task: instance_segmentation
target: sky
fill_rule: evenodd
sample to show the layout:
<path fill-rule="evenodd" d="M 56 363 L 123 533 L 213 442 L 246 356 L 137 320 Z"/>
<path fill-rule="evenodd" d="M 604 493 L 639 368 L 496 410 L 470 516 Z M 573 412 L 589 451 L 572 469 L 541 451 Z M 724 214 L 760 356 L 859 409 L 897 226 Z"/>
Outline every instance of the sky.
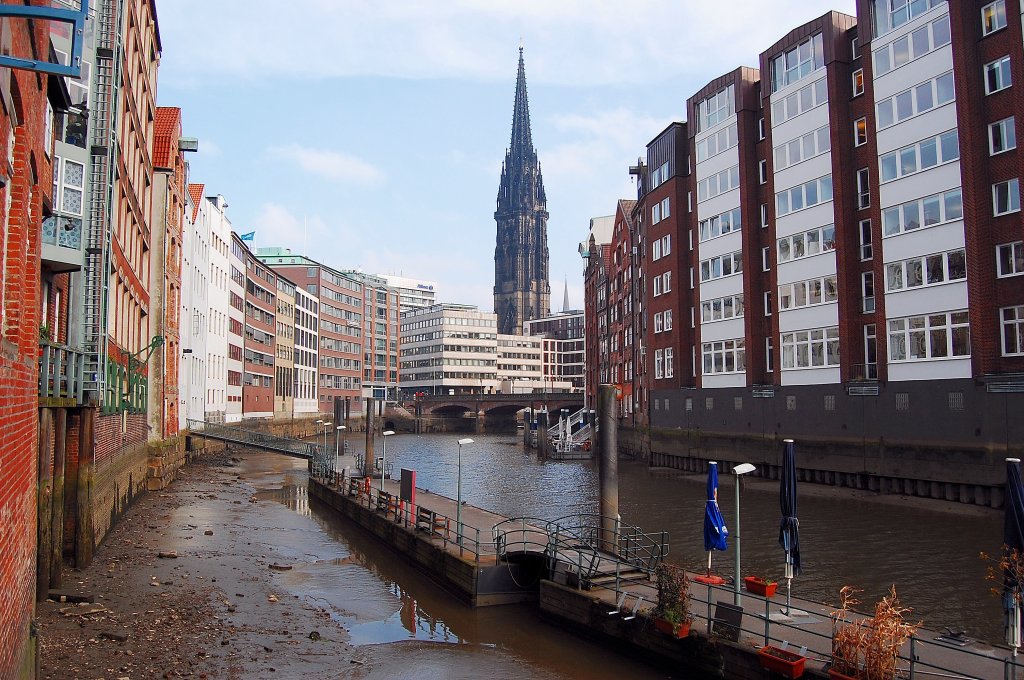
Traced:
<path fill-rule="evenodd" d="M 163 51 L 158 76 L 158 105 L 182 107 L 184 135 L 199 138 L 199 153 L 189 153 L 190 182 L 206 184 L 206 195 L 223 194 L 235 232 L 256 231 L 255 247 L 285 247 L 338 269 L 399 275 L 435 283 L 439 302 L 471 304 L 492 312 L 496 226 L 493 218 L 501 168 L 510 139 L 519 45 L 523 45 L 533 137 L 547 192 L 552 312 L 561 311 L 566 284 L 571 309 L 583 309 L 583 262 L 576 247 L 588 234 L 590 218 L 614 214 L 618 199 L 636 199 L 636 187 L 628 173 L 652 139 L 674 121 L 685 120 L 685 99 L 715 78 L 740 66 L 757 66 L 757 55 L 796 27 L 831 10 L 854 13 L 854 0 L 775 0 L 768 11 L 756 0 L 638 0 L 634 2 L 563 0 L 289 0 L 158 0 L 157 11 Z"/>

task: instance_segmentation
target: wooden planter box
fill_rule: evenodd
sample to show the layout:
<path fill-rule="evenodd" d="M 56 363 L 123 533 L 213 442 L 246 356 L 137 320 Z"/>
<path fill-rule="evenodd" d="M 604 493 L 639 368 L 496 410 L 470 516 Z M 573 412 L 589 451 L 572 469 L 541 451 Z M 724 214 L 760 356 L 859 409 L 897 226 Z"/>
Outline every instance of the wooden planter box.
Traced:
<path fill-rule="evenodd" d="M 785 678 L 800 678 L 804 672 L 806 657 L 799 654 L 771 646 L 766 646 L 758 650 L 758 656 L 761 667 Z"/>
<path fill-rule="evenodd" d="M 690 631 L 690 622 L 675 624 L 661 618 L 656 618 L 654 621 L 655 629 L 667 635 L 678 638 L 684 638 L 688 636 Z"/>
<path fill-rule="evenodd" d="M 746 589 L 750 593 L 770 598 L 775 594 L 777 587 L 777 583 L 767 583 L 764 579 L 754 576 L 749 577 L 745 577 L 744 581 Z"/>

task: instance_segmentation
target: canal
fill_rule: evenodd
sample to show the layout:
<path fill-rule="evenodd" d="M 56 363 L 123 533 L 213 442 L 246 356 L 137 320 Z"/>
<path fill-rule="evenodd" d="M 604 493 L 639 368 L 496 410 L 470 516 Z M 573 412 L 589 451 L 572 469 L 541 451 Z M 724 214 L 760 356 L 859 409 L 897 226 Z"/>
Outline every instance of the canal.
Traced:
<path fill-rule="evenodd" d="M 666 674 L 640 666 L 604 647 L 579 639 L 541 620 L 533 606 L 510 606 L 472 610 L 453 601 L 438 587 L 364 532 L 307 498 L 305 464 L 270 454 L 253 454 L 246 463 L 246 478 L 261 488 L 260 499 L 275 500 L 309 518 L 309 535 L 296 568 L 282 575 L 290 592 L 324 608 L 351 634 L 352 643 L 373 650 L 378 671 L 391 667 L 399 676 L 410 668 L 424 669 L 422 677 L 476 677 L 476 671 L 496 677 L 575 678 L 664 678 Z M 990 593 L 979 551 L 996 551 L 1001 539 L 1001 513 L 969 507 L 924 504 L 919 500 L 863 497 L 850 492 L 803 484 L 799 498 L 804 574 L 793 582 L 795 595 L 833 603 L 841 586 L 848 584 L 864 589 L 863 602 L 872 602 L 894 583 L 903 602 L 932 629 L 950 626 L 967 630 L 971 638 L 999 640 L 1002 635 L 999 601 Z M 529 515 L 548 519 L 597 511 L 597 468 L 593 462 L 538 462 L 515 435 L 473 435 L 475 442 L 462 449 L 462 496 L 468 503 L 510 516 Z M 620 509 L 624 520 L 650 531 L 668 531 L 672 547 L 668 561 L 698 570 L 706 561 L 701 540 L 705 478 L 647 468 L 642 464 L 620 460 Z M 781 579 L 783 554 L 777 543 L 779 512 L 777 483 L 749 480 L 742 488 L 743 572 Z M 455 498 L 458 469 L 458 435 L 399 435 L 388 437 L 387 459 L 396 466 L 417 469 L 419 486 Z M 723 515 L 731 529 L 734 516 L 732 481 L 723 473 L 720 494 Z M 733 574 L 733 552 L 715 553 L 716 572 Z"/>

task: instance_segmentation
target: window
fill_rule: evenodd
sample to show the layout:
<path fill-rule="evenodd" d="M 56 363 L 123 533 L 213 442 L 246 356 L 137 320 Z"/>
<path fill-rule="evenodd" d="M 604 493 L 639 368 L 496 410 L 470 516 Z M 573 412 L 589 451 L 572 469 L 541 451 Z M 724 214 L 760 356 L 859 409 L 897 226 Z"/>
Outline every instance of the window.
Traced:
<path fill-rule="evenodd" d="M 826 80 L 822 78 L 804 87 L 797 91 L 777 100 L 772 103 L 772 117 L 774 127 L 826 102 L 827 98 L 827 89 Z"/>
<path fill-rule="evenodd" d="M 855 97 L 864 93 L 864 78 L 863 69 L 857 69 L 852 74 L 852 96 Z"/>
<path fill-rule="evenodd" d="M 62 212 L 77 215 L 83 215 L 84 165 L 65 158 L 63 159 L 62 188 L 60 207 Z"/>
<path fill-rule="evenodd" d="M 651 209 L 651 225 L 656 224 L 661 221 L 660 203 L 655 203 Z"/>
<path fill-rule="evenodd" d="M 657 261 L 662 257 L 661 246 L 661 239 L 656 239 L 652 244 L 652 261 Z"/>
<path fill-rule="evenodd" d="M 738 165 L 733 166 L 702 180 L 698 181 L 697 186 L 698 196 L 697 200 L 700 202 L 719 195 L 739 186 L 740 179 Z"/>
<path fill-rule="evenodd" d="M 765 120 L 762 116 L 758 120 L 758 140 L 765 140 Z"/>
<path fill-rule="evenodd" d="M 1024 355 L 1024 305 L 1001 308 L 1000 313 L 1002 332 L 1002 352 L 1003 356 Z"/>
<path fill-rule="evenodd" d="M 1010 58 L 1011 57 L 1007 56 L 993 62 L 988 63 L 984 67 L 985 89 L 987 95 L 1009 87 L 1011 83 Z"/>
<path fill-rule="evenodd" d="M 764 316 L 772 316 L 772 294 L 769 290 L 764 293 Z"/>
<path fill-rule="evenodd" d="M 668 346 L 664 351 L 664 374 L 665 378 L 672 378 L 674 375 L 674 348 Z"/>
<path fill-rule="evenodd" d="M 663 354 L 663 350 L 659 349 L 655 351 L 655 379 L 662 379 L 664 376 L 664 372 L 663 367 L 664 363 Z"/>
<path fill-rule="evenodd" d="M 696 143 L 696 148 L 697 162 L 703 161 L 736 146 L 738 143 L 737 124 L 732 124 Z"/>
<path fill-rule="evenodd" d="M 947 72 L 934 79 L 926 81 L 886 99 L 879 101 L 876 105 L 876 112 L 877 126 L 879 130 L 884 129 L 916 115 L 953 101 L 954 95 L 953 72 Z"/>
<path fill-rule="evenodd" d="M 833 223 L 828 225 L 778 239 L 777 244 L 777 257 L 779 263 L 785 262 L 815 255 L 820 253 L 835 250 L 835 228 Z"/>
<path fill-rule="evenodd" d="M 874 21 L 874 36 L 879 36 L 908 22 L 932 8 L 942 4 L 943 0 L 872 0 L 873 17 Z"/>
<path fill-rule="evenodd" d="M 767 228 L 769 225 L 768 208 L 767 204 L 762 203 L 760 206 L 760 216 L 761 228 Z"/>
<path fill-rule="evenodd" d="M 662 252 L 663 256 L 668 256 L 671 252 L 671 235 L 666 235 L 660 239 L 662 246 Z"/>
<path fill-rule="evenodd" d="M 707 375 L 723 373 L 736 373 L 745 371 L 745 339 L 735 339 L 706 343 L 702 343 L 702 358 L 703 374 Z"/>
<path fill-rule="evenodd" d="M 861 220 L 858 227 L 860 251 L 860 256 L 862 261 L 871 260 L 873 255 L 872 248 L 872 240 L 871 221 L 869 220 Z"/>
<path fill-rule="evenodd" d="M 982 28 L 983 36 L 986 36 L 1006 26 L 1007 22 L 1005 4 L 1005 0 L 998 0 L 981 8 Z"/>
<path fill-rule="evenodd" d="M 870 206 L 870 181 L 868 168 L 858 169 L 856 177 L 857 181 L 858 203 L 858 208 L 863 209 Z"/>
<path fill-rule="evenodd" d="M 662 219 L 667 219 L 670 215 L 670 198 L 666 196 L 661 202 L 661 209 Z"/>
<path fill-rule="evenodd" d="M 905 232 L 963 218 L 962 191 L 958 188 L 941 194 L 937 194 L 886 209 L 882 213 L 884 238 Z"/>
<path fill-rule="evenodd" d="M 866 118 L 862 117 L 854 121 L 854 142 L 855 146 L 861 146 L 867 143 L 867 131 Z"/>
<path fill-rule="evenodd" d="M 770 337 L 765 339 L 766 359 L 766 372 L 773 372 L 773 341 Z"/>
<path fill-rule="evenodd" d="M 997 272 L 1000 277 L 1012 276 L 1024 274 L 1024 240 L 1011 243 L 1003 244 L 997 246 Z"/>
<path fill-rule="evenodd" d="M 662 332 L 663 328 L 663 317 L 662 313 L 655 313 L 653 317 L 654 333 L 658 333 Z"/>
<path fill-rule="evenodd" d="M 776 171 L 786 168 L 830 150 L 830 142 L 829 129 L 827 125 L 773 148 L 774 167 Z"/>
<path fill-rule="evenodd" d="M 832 179 L 830 174 L 777 193 L 776 197 L 777 215 L 781 216 L 828 201 L 832 201 Z"/>
<path fill-rule="evenodd" d="M 742 317 L 744 314 L 744 299 L 742 294 L 738 294 L 707 300 L 701 301 L 701 313 L 702 323 L 705 323 Z"/>
<path fill-rule="evenodd" d="M 1016 148 L 1015 127 L 1015 119 L 1010 117 L 988 125 L 989 137 L 990 155 L 994 155 Z"/>
<path fill-rule="evenodd" d="M 861 278 L 862 296 L 862 309 L 863 313 L 873 313 L 875 309 L 874 283 L 873 272 L 862 272 Z"/>
<path fill-rule="evenodd" d="M 672 316 L 672 310 L 667 310 L 663 313 L 664 323 L 664 330 L 668 331 L 672 330 L 673 325 Z"/>
<path fill-rule="evenodd" d="M 779 285 L 779 307 L 780 311 L 834 302 L 838 300 L 837 275 L 828 275 L 807 280 Z"/>
<path fill-rule="evenodd" d="M 970 357 L 970 333 L 968 312 L 964 310 L 888 320 L 890 360 L 894 362 L 914 361 L 943 358 Z"/>
<path fill-rule="evenodd" d="M 770 271 L 770 247 L 762 247 L 762 271 Z"/>
<path fill-rule="evenodd" d="M 706 130 L 724 121 L 734 113 L 734 107 L 733 84 L 697 104 L 697 111 L 698 131 Z"/>
<path fill-rule="evenodd" d="M 767 183 L 768 177 L 767 160 L 758 160 L 758 167 L 759 183 L 763 184 Z"/>
<path fill-rule="evenodd" d="M 820 368 L 839 365 L 839 327 L 824 328 L 799 331 L 781 334 L 782 369 Z"/>
<path fill-rule="evenodd" d="M 772 93 L 806 77 L 824 65 L 823 39 L 821 34 L 817 34 L 771 60 Z"/>
<path fill-rule="evenodd" d="M 736 252 L 703 260 L 700 264 L 700 281 L 704 282 L 743 272 L 742 271 L 742 251 L 736 251 Z"/>
<path fill-rule="evenodd" d="M 859 48 L 859 37 L 854 37 L 851 41 L 851 60 L 857 59 L 860 57 Z"/>
<path fill-rule="evenodd" d="M 1020 210 L 1020 204 L 1019 181 L 1016 177 L 1010 180 L 994 184 L 992 189 L 993 193 L 993 207 L 994 215 L 997 216 Z"/>
<path fill-rule="evenodd" d="M 917 288 L 923 286 L 932 286 L 953 281 L 962 281 L 967 279 L 967 261 L 963 248 L 942 253 L 937 253 L 886 264 L 886 291 L 898 291 L 907 288 Z"/>
<path fill-rule="evenodd" d="M 699 241 L 702 242 L 729 233 L 740 231 L 742 225 L 741 212 L 741 208 L 736 208 L 721 214 L 699 221 Z"/>
<path fill-rule="evenodd" d="M 950 28 L 949 15 L 947 14 L 915 30 L 911 34 L 900 37 L 891 43 L 873 52 L 875 77 L 883 75 L 920 57 L 933 50 L 950 43 Z"/>
<path fill-rule="evenodd" d="M 863 378 L 870 379 L 877 379 L 877 346 L 876 327 L 873 323 L 864 325 L 864 342 L 865 360 Z"/>
<path fill-rule="evenodd" d="M 662 274 L 663 284 L 662 283 L 663 293 L 667 293 L 671 291 L 671 270 Z"/>
<path fill-rule="evenodd" d="M 958 132 L 954 129 L 883 155 L 879 162 L 882 183 L 916 173 L 960 158 Z"/>
<path fill-rule="evenodd" d="M 662 294 L 661 287 L 661 277 L 656 275 L 653 279 L 653 296 L 656 297 Z"/>

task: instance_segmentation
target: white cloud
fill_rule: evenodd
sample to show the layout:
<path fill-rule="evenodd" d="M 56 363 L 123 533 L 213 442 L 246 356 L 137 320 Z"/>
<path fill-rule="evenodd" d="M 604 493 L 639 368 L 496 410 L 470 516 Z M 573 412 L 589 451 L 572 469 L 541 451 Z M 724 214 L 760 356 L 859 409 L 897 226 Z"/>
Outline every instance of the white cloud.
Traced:
<path fill-rule="evenodd" d="M 172 81 L 184 81 L 214 72 L 256 79 L 276 75 L 309 78 L 380 76 L 403 78 L 446 78 L 507 79 L 519 36 L 526 42 L 528 75 L 533 83 L 580 85 L 656 82 L 686 72 L 710 70 L 723 73 L 741 65 L 756 66 L 757 51 L 774 43 L 790 30 L 832 8 L 852 13 L 854 0 L 778 0 L 767 14 L 758 0 L 728 0 L 714 4 L 657 0 L 634 3 L 588 2 L 584 0 L 452 0 L 441 3 L 395 0 L 384 3 L 368 3 L 351 0 L 298 0 L 285 4 L 269 0 L 178 0 L 160 8 L 167 63 Z"/>
<path fill-rule="evenodd" d="M 341 152 L 305 147 L 294 143 L 289 145 L 268 147 L 268 152 L 273 156 L 294 163 L 307 172 L 334 181 L 370 184 L 381 181 L 384 176 L 382 171 L 373 165 L 359 158 Z"/>

